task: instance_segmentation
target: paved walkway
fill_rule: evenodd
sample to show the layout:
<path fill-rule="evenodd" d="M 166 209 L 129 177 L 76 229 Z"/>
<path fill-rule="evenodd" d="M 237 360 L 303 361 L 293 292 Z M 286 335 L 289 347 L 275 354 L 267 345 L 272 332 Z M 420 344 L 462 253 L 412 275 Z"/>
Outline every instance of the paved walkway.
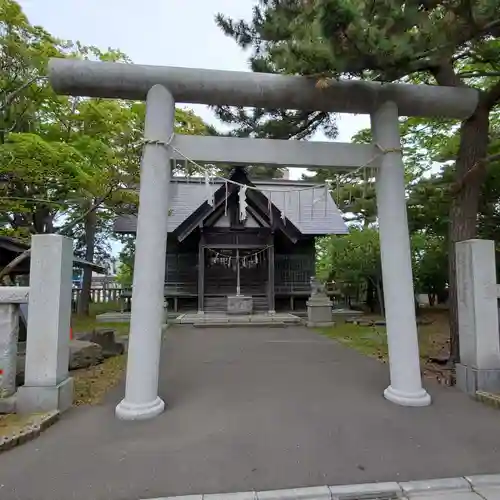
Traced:
<path fill-rule="evenodd" d="M 0 499 L 8 500 L 127 500 L 199 493 L 229 492 L 386 481 L 402 481 L 500 472 L 500 412 L 475 402 L 453 389 L 429 385 L 435 403 L 429 408 L 402 408 L 385 401 L 381 395 L 388 382 L 387 367 L 301 327 L 266 329 L 250 328 L 213 330 L 178 327 L 167 330 L 162 363 L 161 394 L 170 407 L 157 419 L 147 422 L 118 422 L 113 417 L 114 407 L 123 393 L 123 387 L 115 391 L 104 406 L 73 410 L 39 438 L 0 456 Z"/>

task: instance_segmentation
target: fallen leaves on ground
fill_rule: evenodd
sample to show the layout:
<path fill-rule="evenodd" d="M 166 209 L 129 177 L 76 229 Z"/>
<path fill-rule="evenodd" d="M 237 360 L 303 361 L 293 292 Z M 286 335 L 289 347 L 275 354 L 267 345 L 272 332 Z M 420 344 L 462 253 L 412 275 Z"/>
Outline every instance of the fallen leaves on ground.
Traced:
<path fill-rule="evenodd" d="M 5 415 L 0 415 L 0 438 L 6 436 L 10 436 L 21 431 L 26 428 L 39 422 L 41 417 L 45 414 L 34 414 L 26 415 L 9 414 Z"/>
<path fill-rule="evenodd" d="M 91 405 L 101 404 L 107 392 L 118 384 L 122 379 L 125 371 L 126 363 L 126 355 L 121 355 L 107 359 L 101 364 L 84 369 L 72 371 L 71 375 L 74 379 L 74 384 L 75 388 L 74 395 L 74 406 Z"/>

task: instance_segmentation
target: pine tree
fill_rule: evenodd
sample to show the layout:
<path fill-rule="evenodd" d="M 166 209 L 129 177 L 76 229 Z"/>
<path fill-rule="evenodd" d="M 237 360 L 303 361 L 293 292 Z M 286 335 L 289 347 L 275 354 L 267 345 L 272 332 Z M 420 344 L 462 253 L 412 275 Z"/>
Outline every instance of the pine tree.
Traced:
<path fill-rule="evenodd" d="M 316 80 L 318 87 L 327 87 L 332 79 L 351 77 L 387 82 L 397 81 L 448 86 L 471 86 L 481 91 L 476 111 L 460 125 L 458 152 L 456 158 L 449 231 L 450 257 L 450 320 L 451 360 L 459 360 L 457 305 L 455 274 L 454 242 L 476 237 L 481 187 L 487 175 L 486 168 L 492 157 L 488 156 L 490 115 L 500 102 L 500 0 L 480 0 L 476 2 L 464 2 L 460 0 L 419 0 L 415 1 L 387 0 L 259 0 L 250 23 L 243 21 L 236 22 L 219 14 L 216 19 L 222 30 L 244 48 L 252 48 L 251 67 L 255 71 L 306 75 Z"/>
<path fill-rule="evenodd" d="M 321 112 L 314 112 L 255 108 L 251 109 L 226 106 L 214 106 L 213 109 L 217 117 L 223 122 L 234 127 L 232 131 L 225 135 L 233 137 L 246 137 L 270 139 L 289 139 L 302 140 L 311 137 L 315 132 L 320 131 L 330 138 L 336 137 L 337 133 L 336 123 L 332 114 Z M 272 166 L 256 166 L 251 169 L 251 177 L 261 179 L 282 178 L 284 174 L 284 168 Z M 232 168 L 230 167 L 221 170 L 224 175 Z"/>
<path fill-rule="evenodd" d="M 264 165 L 259 165 L 255 166 L 248 166 L 247 169 L 248 175 L 250 180 L 258 180 L 279 179 L 283 178 L 285 173 L 285 169 L 280 167 Z M 216 174 L 226 178 L 229 176 L 234 167 L 231 165 L 220 165 L 216 170 Z"/>

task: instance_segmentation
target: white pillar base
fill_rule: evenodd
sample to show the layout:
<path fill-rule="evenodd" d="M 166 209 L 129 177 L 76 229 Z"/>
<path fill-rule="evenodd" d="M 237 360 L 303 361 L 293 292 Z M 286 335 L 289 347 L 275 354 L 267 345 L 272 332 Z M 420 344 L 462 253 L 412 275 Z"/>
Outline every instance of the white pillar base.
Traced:
<path fill-rule="evenodd" d="M 138 404 L 129 402 L 124 399 L 116 406 L 115 413 L 116 417 L 121 420 L 145 420 L 153 418 L 163 413 L 165 406 L 164 402 L 159 396 L 153 401 L 148 403 Z"/>
<path fill-rule="evenodd" d="M 405 392 L 394 389 L 391 385 L 384 392 L 384 397 L 389 401 L 396 404 L 401 406 L 414 407 L 420 407 L 429 406 L 431 403 L 431 396 L 423 389 L 416 392 Z"/>

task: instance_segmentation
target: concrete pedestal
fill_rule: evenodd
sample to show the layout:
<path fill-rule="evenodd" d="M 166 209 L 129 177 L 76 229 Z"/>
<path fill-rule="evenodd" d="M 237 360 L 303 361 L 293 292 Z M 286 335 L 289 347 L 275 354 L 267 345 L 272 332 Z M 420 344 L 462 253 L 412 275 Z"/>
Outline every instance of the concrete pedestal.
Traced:
<path fill-rule="evenodd" d="M 19 388 L 16 403 L 16 410 L 20 413 L 48 412 L 57 409 L 62 412 L 68 409 L 72 406 L 73 400 L 74 387 L 73 378 L 69 377 L 60 383 L 54 386 L 23 386 Z"/>
<path fill-rule="evenodd" d="M 25 385 L 18 389 L 16 408 L 19 413 L 29 413 L 55 410 L 64 411 L 72 405 L 73 395 L 73 381 L 68 376 L 72 278 L 73 250 L 72 239 L 58 235 L 48 234 L 32 236 L 29 299 L 29 318 L 27 331 Z"/>
<path fill-rule="evenodd" d="M 497 289 L 495 265 L 495 245 L 493 241 L 475 239 L 456 243 L 458 313 L 460 345 L 460 357 L 461 363 L 456 365 L 456 384 L 459 389 L 474 396 L 476 391 L 495 392 L 500 392 L 500 337 L 498 327 Z"/>
<path fill-rule="evenodd" d="M 330 326 L 334 325 L 333 319 L 332 308 L 333 305 L 326 295 L 316 295 L 310 297 L 306 304 L 307 304 L 308 317 L 307 326 L 310 327 L 315 327 Z"/>
<path fill-rule="evenodd" d="M 252 314 L 253 308 L 253 300 L 251 296 L 235 295 L 237 296 L 227 296 L 227 313 L 231 315 L 239 315 Z"/>
<path fill-rule="evenodd" d="M 458 363 L 455 368 L 456 370 L 456 386 L 462 391 L 472 395 L 475 395 L 477 391 L 496 393 L 500 392 L 500 369 L 482 369 Z"/>

